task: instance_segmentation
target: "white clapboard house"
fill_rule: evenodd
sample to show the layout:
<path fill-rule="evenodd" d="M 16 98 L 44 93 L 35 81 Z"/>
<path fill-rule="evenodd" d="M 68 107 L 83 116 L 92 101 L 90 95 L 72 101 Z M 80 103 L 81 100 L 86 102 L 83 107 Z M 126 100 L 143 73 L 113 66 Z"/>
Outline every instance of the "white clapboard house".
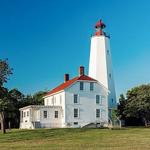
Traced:
<path fill-rule="evenodd" d="M 64 83 L 63 83 L 49 92 L 45 95 L 44 100 L 44 106 L 38 105 L 33 105 L 25 107 L 20 109 L 21 114 L 20 119 L 20 128 L 50 128 L 77 127 L 83 127 L 90 124 L 101 125 L 107 125 L 108 121 L 108 107 L 107 100 L 108 90 L 101 84 L 96 80 L 92 78 L 85 75 L 84 72 L 84 68 L 82 65 L 79 70 L 79 76 L 76 77 L 70 80 L 69 79 L 69 74 L 65 74 L 65 78 Z"/>

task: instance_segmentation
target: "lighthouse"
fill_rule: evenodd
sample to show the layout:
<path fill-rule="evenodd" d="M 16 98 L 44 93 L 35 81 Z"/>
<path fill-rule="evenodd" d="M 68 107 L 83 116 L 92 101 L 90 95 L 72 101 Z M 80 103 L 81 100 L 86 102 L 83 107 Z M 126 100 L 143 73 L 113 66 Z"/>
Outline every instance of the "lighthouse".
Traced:
<path fill-rule="evenodd" d="M 97 22 L 95 26 L 95 30 L 96 30 L 94 34 L 91 38 L 90 58 L 89 65 L 89 76 L 97 80 L 109 90 L 108 98 L 108 102 L 109 116 L 111 116 L 112 109 L 116 107 L 116 95 L 114 81 L 112 64 L 110 47 L 109 40 L 110 42 L 110 37 L 104 32 L 104 28 L 107 26 L 101 21 L 103 20 L 101 20 Z"/>

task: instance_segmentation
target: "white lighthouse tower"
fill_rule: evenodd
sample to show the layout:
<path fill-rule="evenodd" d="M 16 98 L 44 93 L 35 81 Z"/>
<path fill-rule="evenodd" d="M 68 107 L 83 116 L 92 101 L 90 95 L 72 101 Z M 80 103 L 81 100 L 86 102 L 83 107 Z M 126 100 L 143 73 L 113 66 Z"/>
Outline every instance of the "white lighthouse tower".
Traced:
<path fill-rule="evenodd" d="M 108 96 L 108 103 L 109 113 L 111 116 L 111 110 L 116 107 L 116 95 L 114 82 L 113 71 L 112 67 L 111 54 L 109 42 L 110 38 L 103 30 L 106 26 L 101 20 L 97 22 L 95 26 L 96 30 L 95 34 L 92 36 L 91 41 L 90 59 L 89 66 L 89 76 L 97 80 L 107 88 L 110 92 Z"/>

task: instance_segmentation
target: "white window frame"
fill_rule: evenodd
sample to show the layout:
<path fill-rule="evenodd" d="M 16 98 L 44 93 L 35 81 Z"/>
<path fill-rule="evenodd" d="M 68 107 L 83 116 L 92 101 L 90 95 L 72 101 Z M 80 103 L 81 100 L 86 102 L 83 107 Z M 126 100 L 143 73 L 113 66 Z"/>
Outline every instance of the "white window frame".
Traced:
<path fill-rule="evenodd" d="M 51 97 L 51 104 L 54 105 L 54 97 Z"/>
<path fill-rule="evenodd" d="M 84 91 L 84 82 L 82 81 L 79 82 L 79 87 L 80 91 Z M 81 82 L 83 85 L 83 89 L 81 89 Z"/>
<path fill-rule="evenodd" d="M 48 114 L 47 110 L 43 110 L 43 118 L 46 119 L 48 118 Z M 46 115 L 45 113 L 46 111 Z"/>
<path fill-rule="evenodd" d="M 26 117 L 26 112 L 24 110 L 23 115 L 23 117 Z"/>
<path fill-rule="evenodd" d="M 74 118 L 78 118 L 79 118 L 79 112 L 79 108 L 74 108 L 73 110 L 73 114 Z M 76 117 L 75 116 L 75 109 L 77 109 L 78 110 L 77 113 L 78 111 L 78 116 Z"/>
<path fill-rule="evenodd" d="M 80 104 L 79 103 L 79 94 L 74 94 L 73 95 L 73 104 Z M 77 103 L 75 103 L 74 99 L 75 97 L 75 95 L 77 95 Z"/>
<path fill-rule="evenodd" d="M 27 117 L 29 117 L 29 111 L 27 111 Z"/>
<path fill-rule="evenodd" d="M 94 86 L 94 82 L 90 82 L 90 91 L 94 91 Z M 92 88 L 93 87 L 91 90 L 91 84 L 92 86 L 93 84 Z"/>
<path fill-rule="evenodd" d="M 56 95 L 54 98 L 54 104 L 58 103 L 56 101 Z"/>
<path fill-rule="evenodd" d="M 96 109 L 96 118 L 101 118 L 101 110 L 100 109 Z M 99 110 L 99 117 L 97 117 L 97 110 Z"/>
<path fill-rule="evenodd" d="M 78 125 L 78 122 L 75 122 L 73 123 L 75 127 L 76 126 Z"/>
<path fill-rule="evenodd" d="M 24 115 L 23 111 L 21 111 L 21 112 L 21 116 L 23 119 Z"/>
<path fill-rule="evenodd" d="M 105 95 L 101 95 L 101 105 L 105 104 L 106 98 L 106 96 Z"/>
<path fill-rule="evenodd" d="M 98 94 L 97 93 L 95 97 L 96 103 L 97 105 L 101 105 L 102 103 L 102 99 L 101 98 L 102 96 Z M 99 103 L 97 103 L 97 96 L 99 96 Z"/>
<path fill-rule="evenodd" d="M 45 104 L 48 105 L 48 98 L 45 99 Z"/>
<path fill-rule="evenodd" d="M 57 119 L 59 118 L 59 111 L 57 110 L 54 111 L 54 118 Z M 56 112 L 57 112 L 57 115 L 56 115 Z M 56 117 L 56 116 L 58 116 Z"/>

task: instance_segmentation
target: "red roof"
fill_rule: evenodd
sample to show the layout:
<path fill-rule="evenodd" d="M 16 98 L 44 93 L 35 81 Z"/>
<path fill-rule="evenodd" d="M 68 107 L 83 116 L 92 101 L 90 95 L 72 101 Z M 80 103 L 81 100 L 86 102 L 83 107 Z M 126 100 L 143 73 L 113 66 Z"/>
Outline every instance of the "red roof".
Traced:
<path fill-rule="evenodd" d="M 102 28 L 105 28 L 107 26 L 101 21 L 103 20 L 100 20 L 96 23 L 95 28 L 100 28 L 98 27 Z"/>
<path fill-rule="evenodd" d="M 95 32 L 95 36 L 98 36 L 103 35 L 103 31 L 102 30 L 98 30 L 100 31 Z"/>
<path fill-rule="evenodd" d="M 66 83 L 63 83 L 50 91 L 50 92 L 47 93 L 46 96 L 50 95 L 65 89 L 70 86 L 77 81 L 81 80 L 92 81 L 98 81 L 88 76 L 84 75 L 78 77 L 77 77 L 76 77 L 70 80 L 65 82 Z"/>

